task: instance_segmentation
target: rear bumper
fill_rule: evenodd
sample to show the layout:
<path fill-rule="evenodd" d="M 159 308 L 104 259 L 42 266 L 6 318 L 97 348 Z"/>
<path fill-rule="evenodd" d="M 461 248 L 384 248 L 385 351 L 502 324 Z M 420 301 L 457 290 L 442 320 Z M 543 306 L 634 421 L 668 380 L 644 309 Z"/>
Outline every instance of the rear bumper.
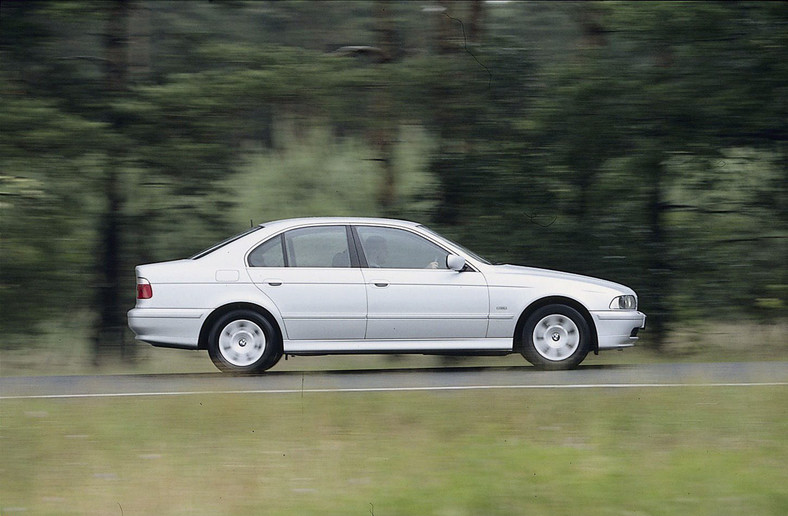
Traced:
<path fill-rule="evenodd" d="M 608 310 L 610 311 L 597 311 L 591 312 L 597 330 L 598 344 L 598 350 L 611 349 L 617 349 L 634 346 L 638 339 L 636 330 L 645 328 L 646 320 L 646 315 L 638 311 Z"/>
<path fill-rule="evenodd" d="M 129 328 L 135 333 L 136 339 L 149 343 L 155 346 L 194 349 L 198 349 L 199 335 L 207 312 L 202 309 L 172 309 L 134 308 L 127 313 Z"/>

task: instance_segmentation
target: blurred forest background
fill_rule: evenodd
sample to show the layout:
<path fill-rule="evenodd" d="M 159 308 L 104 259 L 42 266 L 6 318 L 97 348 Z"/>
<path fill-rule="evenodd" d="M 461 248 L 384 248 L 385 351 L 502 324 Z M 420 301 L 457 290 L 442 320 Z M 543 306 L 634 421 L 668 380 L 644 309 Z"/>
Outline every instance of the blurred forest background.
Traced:
<path fill-rule="evenodd" d="M 788 284 L 788 4 L 784 2 L 628 2 L 384 1 L 352 2 L 142 1 L 3 1 L 0 10 L 0 307 L 0 349 L 29 347 L 44 333 L 69 344 L 78 335 L 100 354 L 134 356 L 124 313 L 134 305 L 134 265 L 185 257 L 251 224 L 292 216 L 333 215 L 388 216 L 424 222 L 492 260 L 602 276 L 634 287 L 649 318 L 648 344 L 658 350 L 671 330 L 704 320 L 764 322 L 786 320 Z"/>

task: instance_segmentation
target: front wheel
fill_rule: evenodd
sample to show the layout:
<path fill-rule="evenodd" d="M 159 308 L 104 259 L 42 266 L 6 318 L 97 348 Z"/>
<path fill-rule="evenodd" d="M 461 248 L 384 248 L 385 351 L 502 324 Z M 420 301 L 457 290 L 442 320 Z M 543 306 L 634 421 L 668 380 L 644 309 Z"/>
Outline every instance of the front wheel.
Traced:
<path fill-rule="evenodd" d="M 591 335 L 589 325 L 583 316 L 575 309 L 565 305 L 548 305 L 537 310 L 529 316 L 523 328 L 521 353 L 530 363 L 539 368 L 549 370 L 573 369 L 581 363 L 588 353 L 590 348 Z"/>
<path fill-rule="evenodd" d="M 225 372 L 252 374 L 262 372 L 276 364 L 281 356 L 281 339 L 278 332 L 268 320 L 258 313 L 250 310 L 237 310 L 228 313 L 219 318 L 212 327 L 208 337 L 208 349 L 210 357 L 218 369 Z"/>

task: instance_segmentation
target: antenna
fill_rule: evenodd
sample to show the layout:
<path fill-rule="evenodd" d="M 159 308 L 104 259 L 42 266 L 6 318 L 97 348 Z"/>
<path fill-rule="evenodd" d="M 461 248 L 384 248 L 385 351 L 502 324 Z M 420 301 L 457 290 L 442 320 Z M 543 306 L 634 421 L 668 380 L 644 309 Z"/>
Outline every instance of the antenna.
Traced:
<path fill-rule="evenodd" d="M 254 227 L 253 223 L 253 219 L 250 219 L 250 228 L 253 228 Z"/>

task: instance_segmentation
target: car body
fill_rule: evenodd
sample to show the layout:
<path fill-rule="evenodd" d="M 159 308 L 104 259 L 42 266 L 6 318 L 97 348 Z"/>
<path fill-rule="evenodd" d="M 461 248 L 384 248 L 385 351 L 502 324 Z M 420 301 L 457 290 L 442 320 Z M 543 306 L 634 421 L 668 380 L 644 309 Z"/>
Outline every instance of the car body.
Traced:
<path fill-rule="evenodd" d="M 313 355 L 363 353 L 393 353 L 498 355 L 520 352 L 530 362 L 543 369 L 575 368 L 589 352 L 634 346 L 638 330 L 645 327 L 645 315 L 638 311 L 636 293 L 628 287 L 600 279 L 549 270 L 509 265 L 494 265 L 418 223 L 390 219 L 336 218 L 289 219 L 265 223 L 220 243 L 189 259 L 136 266 L 138 301 L 127 317 L 136 338 L 157 346 L 207 350 L 220 371 L 257 373 L 273 366 L 282 355 Z"/>

